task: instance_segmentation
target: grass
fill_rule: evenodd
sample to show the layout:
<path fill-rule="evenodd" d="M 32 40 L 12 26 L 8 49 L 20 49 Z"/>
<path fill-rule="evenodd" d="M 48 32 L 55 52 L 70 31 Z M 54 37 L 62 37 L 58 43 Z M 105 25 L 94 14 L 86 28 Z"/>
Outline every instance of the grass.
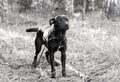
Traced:
<path fill-rule="evenodd" d="M 91 80 L 91 82 L 119 82 L 120 80 L 120 68 L 119 70 L 120 64 L 120 57 L 119 53 L 120 49 L 120 32 L 119 34 L 120 28 L 119 29 L 120 24 L 119 21 L 114 22 L 101 17 L 101 13 L 99 12 L 95 12 L 88 15 L 85 21 L 81 21 L 81 19 L 79 18 L 71 18 L 70 16 L 70 28 L 67 33 L 68 42 L 67 57 L 67 64 L 71 66 L 72 67 L 79 72 L 89 76 Z M 3 82 L 4 80 L 7 82 L 43 82 L 41 81 L 48 82 L 83 82 L 81 78 L 78 74 L 71 70 L 67 68 L 67 77 L 63 78 L 61 74 L 61 67 L 56 67 L 57 71 L 57 78 L 55 79 L 51 79 L 50 76 L 50 67 L 46 61 L 44 55 L 42 58 L 40 65 L 35 69 L 34 70 L 29 68 L 29 64 L 31 64 L 33 60 L 35 48 L 34 50 L 34 43 L 35 33 L 27 33 L 26 34 L 25 29 L 31 27 L 40 27 L 46 24 L 48 24 L 48 21 L 50 17 L 40 15 L 39 13 L 26 13 L 20 15 L 16 13 L 15 13 L 13 17 L 12 14 L 10 19 L 13 20 L 8 22 L 10 23 L 1 24 L 0 27 L 0 52 L 7 60 L 10 64 L 14 66 L 19 65 L 24 65 L 24 66 L 18 69 L 12 69 L 8 66 L 4 65 L 1 60 L 0 71 L 0 81 Z M 55 55 L 58 60 L 60 60 L 60 54 L 59 52 L 55 54 Z M 45 22 L 40 22 L 43 21 Z"/>

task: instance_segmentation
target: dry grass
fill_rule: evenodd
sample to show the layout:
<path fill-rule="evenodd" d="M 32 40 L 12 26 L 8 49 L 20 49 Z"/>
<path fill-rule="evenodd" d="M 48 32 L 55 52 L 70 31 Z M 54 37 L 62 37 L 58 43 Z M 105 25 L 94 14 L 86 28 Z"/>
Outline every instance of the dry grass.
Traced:
<path fill-rule="evenodd" d="M 10 64 L 14 66 L 19 65 L 23 65 L 25 66 L 18 68 L 20 69 L 12 69 L 8 66 L 4 65 L 1 60 L 0 71 L 0 82 L 44 82 L 83 82 L 81 78 L 75 71 L 73 71 L 76 70 L 79 72 L 89 76 L 91 80 L 91 82 L 119 82 L 120 80 L 120 68 L 119 70 L 120 64 L 120 58 L 119 54 L 120 48 L 120 37 L 119 39 L 120 34 L 119 31 L 120 23 L 118 22 L 114 22 L 106 20 L 101 18 L 101 13 L 99 12 L 94 12 L 87 16 L 87 18 L 84 22 L 79 19 L 74 18 L 70 18 L 70 28 L 68 32 L 67 33 L 68 40 L 67 61 L 68 67 L 73 67 L 71 68 L 75 69 L 73 70 L 68 69 L 67 70 L 67 77 L 65 78 L 64 79 L 61 75 L 61 67 L 56 67 L 57 71 L 57 78 L 55 79 L 51 79 L 50 76 L 50 67 L 46 61 L 44 55 L 39 66 L 35 69 L 33 69 L 29 68 L 29 64 L 31 64 L 33 60 L 34 54 L 34 42 L 35 34 L 33 33 L 27 33 L 26 34 L 25 29 L 31 27 L 39 27 L 45 24 L 47 24 L 48 18 L 47 19 L 42 17 L 38 14 L 31 14 L 31 13 L 26 16 L 25 14 L 21 14 L 21 15 L 16 14 L 16 16 L 20 16 L 14 20 L 20 19 L 19 20 L 18 22 L 17 20 L 14 25 L 13 20 L 12 22 L 5 24 L 1 24 L 0 33 L 0 52 L 7 60 Z M 59 60 L 60 60 L 60 53 L 56 53 L 55 57 Z M 41 22 L 41 21 L 45 21 L 46 22 Z"/>

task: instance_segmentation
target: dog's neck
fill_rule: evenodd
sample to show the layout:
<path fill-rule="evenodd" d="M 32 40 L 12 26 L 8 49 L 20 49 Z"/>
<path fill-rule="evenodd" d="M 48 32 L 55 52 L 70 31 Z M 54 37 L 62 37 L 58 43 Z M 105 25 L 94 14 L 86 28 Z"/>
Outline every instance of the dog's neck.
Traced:
<path fill-rule="evenodd" d="M 48 41 L 52 40 L 61 41 L 65 40 L 66 37 L 62 38 L 62 39 L 56 36 L 51 36 L 48 40 Z"/>
<path fill-rule="evenodd" d="M 60 34 L 54 29 L 49 36 L 48 41 L 53 40 L 59 41 L 63 41 L 65 38 L 65 36 L 61 36 L 64 38 L 60 38 L 58 34 Z"/>

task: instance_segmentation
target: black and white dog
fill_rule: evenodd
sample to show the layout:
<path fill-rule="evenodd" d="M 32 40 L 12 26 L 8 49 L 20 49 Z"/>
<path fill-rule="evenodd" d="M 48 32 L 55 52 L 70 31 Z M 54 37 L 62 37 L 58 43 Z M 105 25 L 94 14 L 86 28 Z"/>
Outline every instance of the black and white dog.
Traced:
<path fill-rule="evenodd" d="M 37 65 L 37 57 L 39 53 L 41 50 L 41 46 L 44 45 L 47 47 L 48 51 L 46 51 L 46 58 L 49 64 L 50 62 L 51 66 L 51 70 L 52 78 L 55 78 L 55 65 L 58 65 L 58 63 L 54 61 L 54 53 L 57 51 L 61 51 L 61 55 L 62 71 L 62 75 L 65 76 L 66 76 L 66 55 L 67 43 L 66 32 L 69 28 L 69 22 L 68 18 L 64 15 L 58 15 L 60 16 L 56 16 L 55 18 L 50 19 L 49 23 L 50 25 L 50 26 L 44 29 L 33 28 L 29 28 L 25 30 L 28 32 L 37 32 L 36 38 L 35 41 L 35 46 L 36 50 L 33 63 L 33 67 L 36 67 Z"/>

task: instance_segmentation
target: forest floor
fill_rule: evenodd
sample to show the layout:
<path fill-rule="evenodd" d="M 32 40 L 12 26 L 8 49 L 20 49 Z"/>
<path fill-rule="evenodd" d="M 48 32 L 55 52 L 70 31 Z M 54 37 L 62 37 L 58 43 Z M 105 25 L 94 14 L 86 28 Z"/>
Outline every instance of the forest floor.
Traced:
<path fill-rule="evenodd" d="M 120 80 L 120 27 L 120 22 L 116 21 L 107 20 L 107 19 L 101 16 L 101 12 L 96 11 L 87 15 L 86 20 L 82 21 L 80 16 L 79 18 L 74 17 L 69 17 L 70 23 L 70 28 L 67 32 L 68 43 L 67 56 L 67 69 L 66 67 L 67 73 L 67 77 L 62 77 L 61 72 L 61 66 L 56 67 L 56 78 L 54 79 L 50 78 L 51 74 L 50 73 L 50 65 L 46 62 L 44 54 L 42 58 L 40 64 L 37 68 L 33 69 L 30 66 L 33 61 L 34 53 L 35 52 L 34 45 L 35 33 L 27 33 L 25 32 L 26 28 L 35 27 L 42 27 L 47 24 L 48 26 L 48 23 L 50 16 L 43 16 L 42 14 L 36 13 L 37 14 L 29 13 L 20 14 L 14 13 L 14 14 L 10 16 L 10 19 L 8 23 L 6 23 L 0 24 L 0 77 L 0 82 L 85 82 L 81 76 L 82 75 L 89 76 L 90 80 L 89 82 L 119 82 Z M 55 55 L 56 60 L 59 61 L 61 56 L 59 52 L 58 51 Z"/>

